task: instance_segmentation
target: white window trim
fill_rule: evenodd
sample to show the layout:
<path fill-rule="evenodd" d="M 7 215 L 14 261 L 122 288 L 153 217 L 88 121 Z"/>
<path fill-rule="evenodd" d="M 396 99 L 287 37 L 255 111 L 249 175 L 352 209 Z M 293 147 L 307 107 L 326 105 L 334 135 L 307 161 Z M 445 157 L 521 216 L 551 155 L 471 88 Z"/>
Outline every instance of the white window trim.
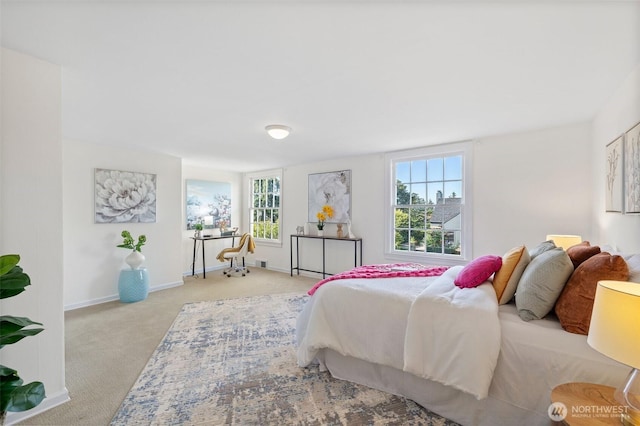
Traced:
<path fill-rule="evenodd" d="M 247 195 L 245 198 L 247 203 L 247 207 L 245 211 L 246 215 L 244 221 L 246 228 L 249 232 L 251 224 L 251 211 L 253 207 L 253 201 L 252 196 L 253 190 L 251 185 L 252 179 L 261 178 L 272 178 L 277 177 L 280 181 L 280 190 L 279 225 L 279 235 L 277 240 L 273 239 L 268 239 L 254 238 L 256 245 L 278 247 L 282 247 L 283 243 L 282 227 L 283 221 L 283 198 L 284 190 L 283 169 L 274 169 L 264 171 L 245 173 L 244 178 L 244 187 L 247 191 Z"/>
<path fill-rule="evenodd" d="M 385 154 L 385 237 L 384 241 L 385 247 L 384 254 L 386 259 L 393 261 L 412 262 L 446 266 L 463 265 L 467 263 L 473 258 L 472 247 L 473 238 L 472 227 L 473 198 L 472 183 L 473 141 L 465 141 L 453 143 L 437 145 L 415 149 L 392 152 Z M 460 255 L 441 254 L 410 252 L 402 252 L 394 249 L 394 211 L 393 206 L 395 202 L 394 163 L 401 161 L 408 161 L 429 156 L 446 156 L 456 154 L 463 154 L 463 188 L 464 206 L 462 212 L 462 251 Z"/>

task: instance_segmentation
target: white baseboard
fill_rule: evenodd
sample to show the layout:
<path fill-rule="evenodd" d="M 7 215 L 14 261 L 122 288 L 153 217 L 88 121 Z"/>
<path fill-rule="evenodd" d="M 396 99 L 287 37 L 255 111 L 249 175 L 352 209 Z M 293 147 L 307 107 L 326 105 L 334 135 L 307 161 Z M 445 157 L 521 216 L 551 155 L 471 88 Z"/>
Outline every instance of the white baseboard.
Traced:
<path fill-rule="evenodd" d="M 65 387 L 62 391 L 55 395 L 46 397 L 39 405 L 27 411 L 21 412 L 8 412 L 5 421 L 5 425 L 12 425 L 42 413 L 48 410 L 70 401 L 68 390 Z"/>
<path fill-rule="evenodd" d="M 119 300 L 119 294 L 115 294 L 99 298 L 72 304 L 64 306 L 64 311 L 67 311 L 95 305 L 112 301 Z M 180 286 L 184 284 L 184 281 L 177 281 L 175 282 L 167 283 L 153 286 L 149 288 L 149 292 L 153 292 L 166 289 Z"/>

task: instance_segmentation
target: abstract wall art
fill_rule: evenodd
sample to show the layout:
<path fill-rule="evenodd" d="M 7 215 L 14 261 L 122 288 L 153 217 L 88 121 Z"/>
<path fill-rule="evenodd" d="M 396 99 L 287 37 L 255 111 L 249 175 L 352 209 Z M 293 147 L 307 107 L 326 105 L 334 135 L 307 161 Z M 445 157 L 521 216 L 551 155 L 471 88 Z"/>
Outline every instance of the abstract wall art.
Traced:
<path fill-rule="evenodd" d="M 623 136 L 620 136 L 606 146 L 606 187 L 605 208 L 607 212 L 622 212 L 623 202 Z"/>
<path fill-rule="evenodd" d="M 222 224 L 229 228 L 231 224 L 231 184 L 227 182 L 217 182 L 198 180 L 186 180 L 186 230 L 192 230 L 197 223 L 203 224 L 204 229 L 220 228 Z"/>
<path fill-rule="evenodd" d="M 95 168 L 94 174 L 95 204 L 95 223 L 156 223 L 156 175 L 154 174 Z"/>
<path fill-rule="evenodd" d="M 624 140 L 624 187 L 625 213 L 640 213 L 640 122 L 626 132 Z"/>

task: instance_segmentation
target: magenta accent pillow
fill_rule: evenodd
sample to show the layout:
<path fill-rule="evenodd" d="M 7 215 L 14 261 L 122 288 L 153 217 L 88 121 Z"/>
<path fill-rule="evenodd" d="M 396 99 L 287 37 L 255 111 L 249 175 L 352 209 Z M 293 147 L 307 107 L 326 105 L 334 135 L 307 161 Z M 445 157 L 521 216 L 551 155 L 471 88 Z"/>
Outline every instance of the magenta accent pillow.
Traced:
<path fill-rule="evenodd" d="M 455 285 L 462 288 L 469 288 L 476 287 L 486 281 L 490 276 L 501 268 L 502 264 L 502 257 L 493 255 L 486 255 L 477 258 L 465 266 L 454 280 Z"/>

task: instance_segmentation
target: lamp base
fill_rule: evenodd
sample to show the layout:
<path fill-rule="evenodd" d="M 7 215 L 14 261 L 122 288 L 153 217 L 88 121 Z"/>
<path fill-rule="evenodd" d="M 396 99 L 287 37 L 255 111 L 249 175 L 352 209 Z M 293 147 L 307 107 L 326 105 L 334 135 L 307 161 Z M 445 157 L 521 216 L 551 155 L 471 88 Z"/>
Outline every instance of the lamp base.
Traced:
<path fill-rule="evenodd" d="M 614 391 L 614 396 L 617 401 L 625 407 L 625 412 L 621 414 L 621 423 L 626 426 L 640 426 L 640 371 L 634 367 L 629 374 L 625 382 Z"/>

